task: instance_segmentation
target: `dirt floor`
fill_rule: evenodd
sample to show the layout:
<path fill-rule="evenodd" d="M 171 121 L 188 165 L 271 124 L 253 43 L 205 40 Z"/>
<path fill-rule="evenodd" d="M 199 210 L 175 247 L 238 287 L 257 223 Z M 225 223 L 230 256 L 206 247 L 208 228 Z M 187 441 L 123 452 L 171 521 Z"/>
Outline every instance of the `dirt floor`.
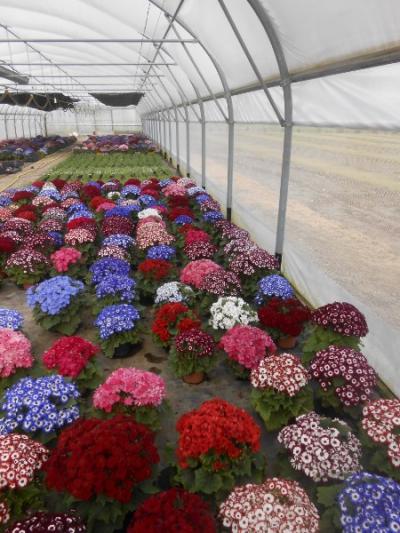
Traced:
<path fill-rule="evenodd" d="M 295 128 L 289 192 L 285 246 L 289 249 L 298 250 L 341 286 L 351 293 L 388 323 L 396 327 L 400 326 L 400 172 L 400 132 L 386 132 L 309 128 Z M 261 234 L 265 225 L 274 233 L 276 226 L 282 142 L 282 131 L 276 127 L 261 125 L 237 125 L 235 139 L 234 209 L 247 207 L 242 218 L 248 228 Z M 226 127 L 219 125 L 207 125 L 207 149 L 212 157 L 207 160 L 207 176 L 224 200 L 226 192 Z M 198 129 L 193 129 L 193 147 L 199 147 Z M 199 158 L 195 154 L 193 161 L 195 166 Z"/>

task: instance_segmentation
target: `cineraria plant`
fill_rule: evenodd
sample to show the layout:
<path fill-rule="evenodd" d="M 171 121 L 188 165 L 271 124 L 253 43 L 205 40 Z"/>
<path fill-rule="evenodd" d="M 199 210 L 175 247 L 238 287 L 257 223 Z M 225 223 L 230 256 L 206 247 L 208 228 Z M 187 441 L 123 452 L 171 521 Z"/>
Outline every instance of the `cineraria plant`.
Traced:
<path fill-rule="evenodd" d="M 117 304 L 108 306 L 102 309 L 94 323 L 98 330 L 99 343 L 103 351 L 107 357 L 113 357 L 116 349 L 121 345 L 130 344 L 134 345 L 141 342 L 141 333 L 139 325 L 140 315 L 138 311 L 133 305 L 127 304 Z"/>
<path fill-rule="evenodd" d="M 306 340 L 303 346 L 303 362 L 308 365 L 317 351 L 327 348 L 330 345 L 334 345 L 353 348 L 359 351 L 361 344 L 360 338 L 365 336 L 368 332 L 368 327 L 364 315 L 355 307 L 349 303 L 334 302 L 321 307 L 312 312 L 310 326 Z"/>
<path fill-rule="evenodd" d="M 259 366 L 251 371 L 251 383 L 253 388 L 251 392 L 251 403 L 263 420 L 268 431 L 274 431 L 280 429 L 298 416 L 313 410 L 313 392 L 309 382 L 307 370 L 303 367 L 298 357 L 290 354 L 269 355 L 260 362 Z"/>
<path fill-rule="evenodd" d="M 222 269 L 222 267 L 209 259 L 201 259 L 189 262 L 182 270 L 180 276 L 180 281 L 185 284 L 190 285 L 196 288 L 200 288 L 204 277 L 213 272 Z"/>
<path fill-rule="evenodd" d="M 172 281 L 163 284 L 157 288 L 156 294 L 154 302 L 157 305 L 161 305 L 165 303 L 176 303 L 180 302 L 189 303 L 191 302 L 194 296 L 194 292 L 189 286 L 177 281 Z"/>
<path fill-rule="evenodd" d="M 112 372 L 107 378 L 96 390 L 93 397 L 93 403 L 94 407 L 106 413 L 113 414 L 121 413 L 133 416 L 137 422 L 148 426 L 152 431 L 160 430 L 162 414 L 166 412 L 166 391 L 165 382 L 163 378 L 151 372 L 134 368 L 120 368 Z"/>
<path fill-rule="evenodd" d="M 58 374 L 65 377 L 74 379 L 81 392 L 88 390 L 93 390 L 99 383 L 102 376 L 94 355 L 99 352 L 99 348 L 90 342 L 78 336 L 71 336 L 58 338 L 42 356 L 43 365 L 50 370 L 56 370 Z"/>
<path fill-rule="evenodd" d="M 81 419 L 62 432 L 44 467 L 46 488 L 60 493 L 53 503 L 55 507 L 75 509 L 77 513 L 86 523 L 89 531 L 110 533 L 122 527 L 126 514 L 134 510 L 137 504 L 146 492 L 155 488 L 151 486 L 151 479 L 155 465 L 159 462 L 159 456 L 154 443 L 154 435 L 146 426 L 139 424 L 131 417 L 124 415 L 117 415 L 109 419 L 99 419 L 95 418 Z"/>
<path fill-rule="evenodd" d="M 258 309 L 258 316 L 261 324 L 266 328 L 275 339 L 279 339 L 283 337 L 298 337 L 303 329 L 305 323 L 310 319 L 311 313 L 308 308 L 301 303 L 297 298 L 291 298 L 283 300 L 280 298 L 272 297 L 263 306 Z"/>
<path fill-rule="evenodd" d="M 274 297 L 282 300 L 286 300 L 290 299 L 294 297 L 294 291 L 292 287 L 288 281 L 282 276 L 277 274 L 274 274 L 264 277 L 259 280 L 258 285 L 257 292 L 255 298 L 255 302 L 257 305 L 261 305 L 270 298 Z"/>
<path fill-rule="evenodd" d="M 129 277 L 130 269 L 130 265 L 127 261 L 110 257 L 99 259 L 94 262 L 89 269 L 91 277 L 91 281 L 93 284 L 97 284 L 101 282 L 104 278 L 111 275 L 122 276 Z"/>
<path fill-rule="evenodd" d="M 169 355 L 169 363 L 175 375 L 180 378 L 199 372 L 204 373 L 209 372 L 215 365 L 217 361 L 215 352 L 216 350 L 216 344 L 212 336 L 207 333 L 196 328 L 193 328 L 180 333 L 175 337 L 174 342 Z"/>
<path fill-rule="evenodd" d="M 249 298 L 254 298 L 257 291 L 257 282 L 261 277 L 269 275 L 278 269 L 278 264 L 276 258 L 255 244 L 241 253 L 233 254 L 229 257 L 228 265 L 230 270 L 234 272 L 241 277 L 243 290 L 243 294 Z"/>
<path fill-rule="evenodd" d="M 207 502 L 197 494 L 193 494 L 181 488 L 172 488 L 168 490 L 149 497 L 138 507 L 130 524 L 127 529 L 127 533 L 147 533 L 159 531 L 165 533 L 214 533 L 217 531 L 214 517 L 211 508 Z"/>
<path fill-rule="evenodd" d="M 211 306 L 220 296 L 238 296 L 241 292 L 241 285 L 240 278 L 234 273 L 221 268 L 205 275 L 201 281 L 199 298 L 201 298 L 200 303 L 200 308 L 203 313 L 208 313 Z"/>
<path fill-rule="evenodd" d="M 19 286 L 30 285 L 38 282 L 45 277 L 50 265 L 46 256 L 42 253 L 38 251 L 30 249 L 20 249 L 9 256 L 5 264 L 5 271 L 10 279 Z"/>
<path fill-rule="evenodd" d="M 256 368 L 265 357 L 275 352 L 277 348 L 270 336 L 262 330 L 253 326 L 237 324 L 228 330 L 220 339 L 219 346 L 228 356 L 229 362 L 237 377 L 245 379 L 249 378 L 249 371 Z"/>
<path fill-rule="evenodd" d="M 282 429 L 278 435 L 278 441 L 288 453 L 291 466 L 313 480 L 316 483 L 345 479 L 348 475 L 361 470 L 361 444 L 345 422 L 337 418 L 333 419 L 323 417 L 314 412 L 311 412 L 298 417 L 294 423 Z"/>
<path fill-rule="evenodd" d="M 373 392 L 375 385 L 376 387 L 377 377 L 375 372 L 363 354 L 351 348 L 345 348 L 333 345 L 325 349 L 317 352 L 310 365 L 310 371 L 312 378 L 318 382 L 317 395 L 324 407 L 332 407 L 340 411 L 341 409 L 358 418 L 359 412 L 355 407 L 366 402 Z"/>
<path fill-rule="evenodd" d="M 259 454 L 260 446 L 260 429 L 249 414 L 245 411 L 221 399 L 216 398 L 202 403 L 200 407 L 181 416 L 177 423 L 177 429 L 179 436 L 177 447 L 177 456 L 178 460 L 176 480 L 186 489 L 190 491 L 220 496 L 233 489 L 236 484 L 251 479 L 262 480 L 264 472 L 264 458 Z"/>
<path fill-rule="evenodd" d="M 377 399 L 368 403 L 363 409 L 361 441 L 370 452 L 366 460 L 366 465 L 369 469 L 373 469 L 390 477 L 400 481 L 400 400 L 396 399 Z"/>
<path fill-rule="evenodd" d="M 82 266 L 83 266 L 81 261 L 82 255 L 80 251 L 74 248 L 68 247 L 63 247 L 53 253 L 50 257 L 54 270 L 54 275 L 61 273 L 65 273 L 70 276 L 75 277 L 82 273 Z"/>
<path fill-rule="evenodd" d="M 46 441 L 54 436 L 54 432 L 77 419 L 79 415 L 79 409 L 77 401 L 80 395 L 76 386 L 61 376 L 55 375 L 50 375 L 37 378 L 27 377 L 20 379 L 17 383 L 5 390 L 1 410 L 3 415 L 0 419 L 0 434 L 8 434 L 18 429 L 35 435 L 36 438 Z"/>
<path fill-rule="evenodd" d="M 229 296 L 225 297 L 221 297 L 211 306 L 210 311 L 211 316 L 210 321 L 211 327 L 215 330 L 227 330 L 233 328 L 236 324 L 247 325 L 253 322 L 258 322 L 257 313 L 253 310 L 249 304 L 239 297 Z"/>
<path fill-rule="evenodd" d="M 29 307 L 33 309 L 33 315 L 36 322 L 42 327 L 48 330 L 55 331 L 65 335 L 71 335 L 77 330 L 81 323 L 81 311 L 84 301 L 84 284 L 80 281 L 74 279 L 68 276 L 56 276 L 40 283 L 28 289 L 27 294 L 27 302 Z"/>
<path fill-rule="evenodd" d="M 136 282 L 134 279 L 127 276 L 113 275 L 106 275 L 95 287 L 95 299 L 92 308 L 94 314 L 98 314 L 106 306 L 122 303 L 132 303 L 136 298 Z"/>
<path fill-rule="evenodd" d="M 168 233 L 164 223 L 162 221 L 158 221 L 154 222 L 150 221 L 148 222 L 137 226 L 136 233 L 136 239 L 137 245 L 139 249 L 143 250 L 155 245 L 165 244 L 166 245 L 172 244 L 175 240 L 173 236 Z"/>
<path fill-rule="evenodd" d="M 0 435 L 0 488 L 8 510 L 8 517 L 1 517 L 0 524 L 7 522 L 12 517 L 14 520 L 28 512 L 43 506 L 43 490 L 36 475 L 48 458 L 49 452 L 46 447 L 25 435 L 14 433 L 7 435 Z M 12 528 L 11 531 L 19 531 Z"/>
<path fill-rule="evenodd" d="M 138 265 L 137 271 L 138 287 L 141 294 L 144 298 L 149 297 L 153 298 L 156 291 L 161 282 L 163 282 L 174 276 L 174 267 L 172 263 L 163 259 L 146 259 Z"/>
<path fill-rule="evenodd" d="M 0 328 L 7 328 L 16 331 L 22 328 L 24 320 L 22 313 L 14 309 L 0 308 Z"/>
<path fill-rule="evenodd" d="M 238 533 L 274 532 L 297 533 L 319 533 L 319 515 L 317 509 L 310 499 L 307 493 L 296 481 L 276 478 L 270 478 L 259 484 L 247 484 L 243 486 L 236 487 L 219 507 L 219 516 L 224 527 L 233 532 Z"/>
<path fill-rule="evenodd" d="M 178 302 L 176 303 L 167 303 L 163 305 L 156 311 L 151 328 L 153 339 L 156 344 L 165 348 L 169 347 L 178 333 L 193 328 L 200 328 L 201 323 L 197 316 L 185 304 Z"/>
<path fill-rule="evenodd" d="M 27 369 L 32 367 L 34 363 L 34 359 L 31 352 L 31 344 L 28 338 L 20 332 L 7 328 L 0 328 L 0 391 L 3 392 L 5 388 L 9 387 L 25 374 L 21 369 Z"/>
<path fill-rule="evenodd" d="M 361 472 L 351 476 L 345 481 L 344 485 L 337 498 L 340 511 L 340 524 L 342 533 L 350 533 L 361 531 L 366 533 L 381 532 L 395 532 L 400 530 L 400 484 L 391 479 L 366 472 Z"/>

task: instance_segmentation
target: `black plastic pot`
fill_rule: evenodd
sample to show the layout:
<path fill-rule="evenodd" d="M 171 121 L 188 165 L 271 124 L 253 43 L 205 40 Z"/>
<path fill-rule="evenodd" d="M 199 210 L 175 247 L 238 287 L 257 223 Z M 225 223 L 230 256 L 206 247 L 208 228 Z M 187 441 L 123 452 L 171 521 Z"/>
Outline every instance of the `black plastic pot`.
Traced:
<path fill-rule="evenodd" d="M 127 343 L 119 345 L 114 351 L 113 358 L 114 359 L 122 358 L 126 358 L 135 355 L 142 348 L 143 344 L 143 342 L 140 342 L 136 343 Z"/>

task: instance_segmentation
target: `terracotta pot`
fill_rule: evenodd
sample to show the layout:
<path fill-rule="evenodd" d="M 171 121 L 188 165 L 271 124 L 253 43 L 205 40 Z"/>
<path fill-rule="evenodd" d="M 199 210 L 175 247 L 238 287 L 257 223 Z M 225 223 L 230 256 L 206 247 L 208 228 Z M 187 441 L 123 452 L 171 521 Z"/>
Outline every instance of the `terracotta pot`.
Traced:
<path fill-rule="evenodd" d="M 297 342 L 297 337 L 289 336 L 284 336 L 286 337 L 282 337 L 278 340 L 278 344 L 280 348 L 287 349 L 291 349 L 295 347 Z"/>
<path fill-rule="evenodd" d="M 23 286 L 24 289 L 26 290 L 32 287 L 34 285 L 29 283 L 24 283 Z"/>
<path fill-rule="evenodd" d="M 204 372 L 200 371 L 201 372 L 195 372 L 182 378 L 185 383 L 189 384 L 193 384 L 193 385 L 202 383 L 204 381 L 205 377 L 205 376 Z"/>

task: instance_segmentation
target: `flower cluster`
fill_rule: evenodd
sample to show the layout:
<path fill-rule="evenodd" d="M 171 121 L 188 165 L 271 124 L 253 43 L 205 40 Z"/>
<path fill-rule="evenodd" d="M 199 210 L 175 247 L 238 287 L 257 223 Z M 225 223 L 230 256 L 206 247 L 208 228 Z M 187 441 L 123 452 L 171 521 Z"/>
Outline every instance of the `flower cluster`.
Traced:
<path fill-rule="evenodd" d="M 253 326 L 237 324 L 226 332 L 222 337 L 219 344 L 222 349 L 227 353 L 228 357 L 248 369 L 256 369 L 260 363 L 266 356 L 275 352 L 276 347 L 270 336 L 262 330 Z"/>
<path fill-rule="evenodd" d="M 71 265 L 76 263 L 80 260 L 82 256 L 81 252 L 73 248 L 66 247 L 58 250 L 51 255 L 51 260 L 53 265 L 58 272 L 67 272 L 70 266 Z"/>
<path fill-rule="evenodd" d="M 275 330 L 284 336 L 290 336 L 297 337 L 301 333 L 304 323 L 310 319 L 311 314 L 310 310 L 306 307 L 296 298 L 290 298 L 285 300 L 273 297 L 263 306 L 258 309 L 258 316 L 261 324 L 267 328 Z"/>
<path fill-rule="evenodd" d="M 154 208 L 146 208 L 148 209 L 144 209 L 138 212 L 137 217 L 138 215 L 138 219 L 144 219 L 150 217 L 154 217 L 157 219 L 161 219 L 161 216 L 158 210 Z"/>
<path fill-rule="evenodd" d="M 392 465 L 396 468 L 400 468 L 400 400 L 396 399 L 380 399 L 369 402 L 363 409 L 362 427 L 372 441 L 381 446 L 385 445 L 387 448 L 387 454 Z"/>
<path fill-rule="evenodd" d="M 31 249 L 27 248 L 23 248 L 11 254 L 7 260 L 6 265 L 6 269 L 10 269 L 15 267 L 21 269 L 25 274 L 33 273 L 40 267 L 49 267 L 49 262 L 46 256 L 42 253 L 38 251 Z"/>
<path fill-rule="evenodd" d="M 312 377 L 317 380 L 323 391 L 333 388 L 336 395 L 345 406 L 350 406 L 357 405 L 366 401 L 371 395 L 376 384 L 377 377 L 375 372 L 368 362 L 364 355 L 360 352 L 350 348 L 331 345 L 326 349 L 317 352 L 311 363 L 310 370 Z"/>
<path fill-rule="evenodd" d="M 267 276 L 261 279 L 258 283 L 258 288 L 257 293 L 255 297 L 255 301 L 259 306 L 263 303 L 266 298 L 276 297 L 284 300 L 289 299 L 294 297 L 294 293 L 293 289 L 288 281 L 283 277 L 277 274 L 272 274 L 274 275 Z"/>
<path fill-rule="evenodd" d="M 267 388 L 271 388 L 277 391 L 285 394 L 291 397 L 295 396 L 301 389 L 307 385 L 308 381 L 308 373 L 301 363 L 298 357 L 290 354 L 282 354 L 278 355 L 271 355 L 262 360 L 257 368 L 254 368 L 251 373 L 251 383 L 253 387 L 261 389 Z"/>
<path fill-rule="evenodd" d="M 92 283 L 97 284 L 101 281 L 108 276 L 128 276 L 130 271 L 130 264 L 126 261 L 120 259 L 114 258 L 102 258 L 94 262 L 89 269 L 92 279 Z"/>
<path fill-rule="evenodd" d="M 7 328 L 11 329 L 15 331 L 21 329 L 24 321 L 23 316 L 19 311 L 12 309 L 4 308 L 0 308 L 0 328 Z"/>
<path fill-rule="evenodd" d="M 34 360 L 31 351 L 31 343 L 22 333 L 8 328 L 0 328 L 0 378 L 6 378 L 13 374 L 20 368 L 30 368 L 33 364 Z"/>
<path fill-rule="evenodd" d="M 102 243 L 104 247 L 105 246 L 114 245 L 126 249 L 132 248 L 135 244 L 133 237 L 123 234 L 112 234 L 105 238 Z"/>
<path fill-rule="evenodd" d="M 56 340 L 52 345 L 43 355 L 42 360 L 46 368 L 51 369 L 56 369 L 59 374 L 66 377 L 76 378 L 86 366 L 91 358 L 98 352 L 99 348 L 90 342 L 78 336 L 72 336 L 68 337 L 62 337 Z"/>
<path fill-rule="evenodd" d="M 139 506 L 135 512 L 134 519 L 128 528 L 127 533 L 146 533 L 159 531 L 165 533 L 175 533 L 178 531 L 181 533 L 216 533 L 216 525 L 210 508 L 207 502 L 196 494 L 193 494 L 180 488 L 172 488 L 164 492 L 159 493 L 148 498 Z"/>
<path fill-rule="evenodd" d="M 0 434 L 10 433 L 18 428 L 28 432 L 42 431 L 50 433 L 76 420 L 79 416 L 79 408 L 76 403 L 79 393 L 75 385 L 66 381 L 63 377 L 56 375 L 52 375 L 36 378 L 27 377 L 21 379 L 14 385 L 5 390 L 4 401 L 0 408 L 6 413 L 4 417 L 0 419 Z"/>
<path fill-rule="evenodd" d="M 184 331 L 178 334 L 175 339 L 175 347 L 178 354 L 199 357 L 211 357 L 214 353 L 216 348 L 216 344 L 212 336 L 207 333 L 196 328 L 194 328 Z"/>
<path fill-rule="evenodd" d="M 156 281 L 160 281 L 166 278 L 170 275 L 172 267 L 171 263 L 169 261 L 161 259 L 146 259 L 142 262 L 138 264 L 138 272 L 142 274 L 144 278 Z"/>
<path fill-rule="evenodd" d="M 0 488 L 4 490 L 6 488 L 14 489 L 26 487 L 33 479 L 36 471 L 40 470 L 42 466 L 48 458 L 49 452 L 44 446 L 25 435 L 14 433 L 7 435 L 0 435 Z"/>
<path fill-rule="evenodd" d="M 241 291 L 241 287 L 240 278 L 234 273 L 221 268 L 211 272 L 203 277 L 200 287 L 200 289 L 210 294 L 218 296 L 237 296 Z"/>
<path fill-rule="evenodd" d="M 153 466 L 160 460 L 155 446 L 153 433 L 143 425 L 135 422 L 131 417 L 119 415 L 110 419 L 102 420 L 94 418 L 80 420 L 62 432 L 44 468 L 46 475 L 46 486 L 57 491 L 65 491 L 72 495 L 75 499 L 87 501 L 94 497 L 102 495 L 122 503 L 127 503 L 131 501 L 134 489 L 142 482 L 150 478 Z"/>
<path fill-rule="evenodd" d="M 257 269 L 272 271 L 278 268 L 278 264 L 276 259 L 266 251 L 255 245 L 245 252 L 240 254 L 233 255 L 229 262 L 229 268 L 238 275 L 251 276 L 257 272 Z"/>
<path fill-rule="evenodd" d="M 340 334 L 345 336 L 364 337 L 368 332 L 368 327 L 364 315 L 355 307 L 352 304 L 344 302 L 334 302 L 334 303 L 323 306 L 313 311 L 311 317 L 311 322 L 325 329 L 330 329 Z"/>
<path fill-rule="evenodd" d="M 171 303 L 184 302 L 188 302 L 193 295 L 193 290 L 188 286 L 182 283 L 175 281 L 165 283 L 158 288 L 156 294 L 155 300 L 155 304 Z"/>
<path fill-rule="evenodd" d="M 151 329 L 156 339 L 161 343 L 169 343 L 175 334 L 175 331 L 183 331 L 197 327 L 199 328 L 201 324 L 193 312 L 191 312 L 187 306 L 182 303 L 179 302 L 175 303 L 167 303 L 163 305 L 156 311 Z"/>
<path fill-rule="evenodd" d="M 38 306 L 43 313 L 51 315 L 56 315 L 69 306 L 76 296 L 84 290 L 84 284 L 80 281 L 67 276 L 55 276 L 36 285 L 28 289 L 27 294 L 27 304 L 32 308 Z"/>
<path fill-rule="evenodd" d="M 156 246 L 150 247 L 147 251 L 146 257 L 149 259 L 158 260 L 164 260 L 168 261 L 174 259 L 176 252 L 174 247 L 169 246 L 161 244 Z"/>
<path fill-rule="evenodd" d="M 72 246 L 76 246 L 80 245 L 93 243 L 95 240 L 95 234 L 87 229 L 81 228 L 77 228 L 68 231 L 65 235 L 64 239 L 66 245 Z"/>
<path fill-rule="evenodd" d="M 248 325 L 249 323 L 258 321 L 257 314 L 242 298 L 231 296 L 221 297 L 211 306 L 210 311 L 211 316 L 210 325 L 215 329 L 221 329 L 225 330 L 233 328 L 237 324 Z"/>
<path fill-rule="evenodd" d="M 138 311 L 133 305 L 125 304 L 118 304 L 105 307 L 99 314 L 96 319 L 94 324 L 99 330 L 100 339 L 107 339 L 113 335 L 133 330 L 136 326 L 137 322 L 140 318 L 140 315 Z"/>
<path fill-rule="evenodd" d="M 166 396 L 165 382 L 162 378 L 151 372 L 146 371 L 134 368 L 119 368 L 110 374 L 106 381 L 96 389 L 93 398 L 93 405 L 97 408 L 101 409 L 107 412 L 111 412 L 114 406 L 118 404 L 129 407 L 156 406 L 160 406 Z"/>
<path fill-rule="evenodd" d="M 177 430 L 179 434 L 177 453 L 179 466 L 184 469 L 189 467 L 189 461 L 194 460 L 201 462 L 205 459 L 206 454 L 213 453 L 216 458 L 214 465 L 215 470 L 226 468 L 229 469 L 229 463 L 223 464 L 218 459 L 225 456 L 228 461 L 238 460 L 247 449 L 256 452 L 260 449 L 260 429 L 247 412 L 221 399 L 216 398 L 202 403 L 200 407 L 181 416 L 177 423 Z"/>
<path fill-rule="evenodd" d="M 150 221 L 143 224 L 137 226 L 136 235 L 136 241 L 139 249 L 145 249 L 155 245 L 163 244 L 168 245 L 174 241 L 174 237 L 168 233 L 164 223 L 159 221 L 154 222 Z"/>
<path fill-rule="evenodd" d="M 267 532 L 304 533 L 319 533 L 319 517 L 317 509 L 308 496 L 305 490 L 295 481 L 276 478 L 270 478 L 259 484 L 248 484 L 235 488 L 221 505 L 219 509 L 219 516 L 223 522 L 223 526 L 236 533 L 245 533 L 263 531 Z"/>
<path fill-rule="evenodd" d="M 300 470 L 315 482 L 326 482 L 330 480 L 344 479 L 350 474 L 360 470 L 361 446 L 360 442 L 351 432 L 346 423 L 341 420 L 324 418 L 313 411 L 297 418 L 295 423 L 283 428 L 278 435 L 278 442 L 284 446 L 290 455 L 290 462 L 295 470 Z"/>
<path fill-rule="evenodd" d="M 111 257 L 116 258 L 122 260 L 129 261 L 129 254 L 124 248 L 114 245 L 108 245 L 106 246 L 102 246 L 98 252 L 97 256 L 98 258 Z"/>
<path fill-rule="evenodd" d="M 212 272 L 216 271 L 221 269 L 222 267 L 212 261 L 208 259 L 201 259 L 189 262 L 182 270 L 180 276 L 180 282 L 190 285 L 200 289 L 204 277 Z"/>
<path fill-rule="evenodd" d="M 344 487 L 340 492 L 337 499 L 340 508 L 342 529 L 343 533 L 350 533 L 361 531 L 366 533 L 381 532 L 395 532 L 400 530 L 400 484 L 391 479 L 366 472 L 361 472 L 351 475 L 345 482 Z"/>
<path fill-rule="evenodd" d="M 95 288 L 96 298 L 99 299 L 105 298 L 108 296 L 117 297 L 119 301 L 126 302 L 131 302 L 135 299 L 136 293 L 136 284 L 135 280 L 126 276 L 112 275 L 108 275 L 98 283 Z"/>
<path fill-rule="evenodd" d="M 226 239 L 228 241 L 234 239 L 249 239 L 249 232 L 239 227 L 235 224 L 226 220 L 222 220 L 215 223 L 217 228 L 220 232 L 222 239 Z"/>
<path fill-rule="evenodd" d="M 189 228 L 185 235 L 185 246 L 189 246 L 195 243 L 201 242 L 206 243 L 210 242 L 211 238 L 209 234 L 205 231 L 194 228 L 189 227 Z"/>

